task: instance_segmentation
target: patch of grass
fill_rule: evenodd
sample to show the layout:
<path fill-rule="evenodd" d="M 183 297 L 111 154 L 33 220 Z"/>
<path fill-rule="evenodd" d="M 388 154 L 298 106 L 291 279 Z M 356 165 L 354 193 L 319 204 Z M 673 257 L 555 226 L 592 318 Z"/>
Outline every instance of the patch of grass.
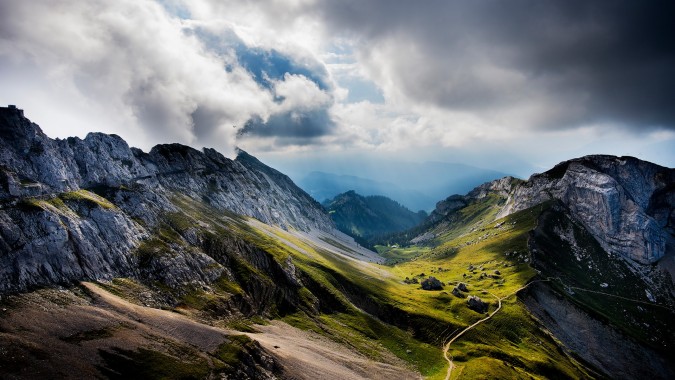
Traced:
<path fill-rule="evenodd" d="M 22 198 L 17 204 L 17 208 L 22 211 L 27 212 L 33 212 L 42 211 L 46 208 L 44 207 L 45 202 L 42 200 L 34 198 Z"/>
<path fill-rule="evenodd" d="M 171 250 L 168 244 L 163 241 L 163 240 L 156 237 L 152 237 L 152 238 L 144 240 L 139 245 L 136 250 L 136 254 L 138 257 L 140 266 L 143 267 L 149 265 L 152 260 L 158 257 L 168 254 Z"/>
<path fill-rule="evenodd" d="M 79 344 L 84 341 L 103 339 L 112 337 L 113 333 L 111 328 L 104 328 L 100 329 L 97 329 L 79 332 L 75 334 L 65 337 L 59 338 L 68 343 L 75 344 Z"/>
<path fill-rule="evenodd" d="M 98 368 L 108 379 L 155 379 L 159 380 L 170 379 L 205 379 L 212 372 L 206 359 L 198 357 L 187 360 L 146 348 L 140 348 L 136 351 L 119 348 L 114 348 L 109 351 L 99 350 L 99 354 L 103 360 L 104 364 Z"/>
<path fill-rule="evenodd" d="M 97 206 L 106 209 L 112 209 L 117 207 L 106 199 L 96 194 L 86 190 L 81 189 L 79 190 L 70 192 L 62 193 L 58 196 L 64 201 L 69 201 L 84 202 L 89 205 L 93 207 Z"/>
<path fill-rule="evenodd" d="M 220 345 L 214 354 L 214 356 L 230 366 L 236 366 L 241 360 L 244 353 L 247 349 L 251 349 L 254 345 L 254 341 L 245 335 L 232 335 L 227 337 L 229 341 Z"/>
<path fill-rule="evenodd" d="M 380 255 L 386 259 L 385 264 L 388 265 L 392 265 L 412 260 L 431 251 L 431 247 L 419 246 L 415 245 L 407 247 L 391 246 L 376 245 L 375 248 Z"/>

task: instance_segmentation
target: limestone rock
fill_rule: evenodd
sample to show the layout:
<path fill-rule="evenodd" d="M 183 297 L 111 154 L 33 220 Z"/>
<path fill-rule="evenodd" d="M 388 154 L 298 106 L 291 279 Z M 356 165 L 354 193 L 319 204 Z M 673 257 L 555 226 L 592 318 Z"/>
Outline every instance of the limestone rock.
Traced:
<path fill-rule="evenodd" d="M 242 151 L 232 160 L 211 149 L 200 151 L 178 144 L 157 145 L 148 153 L 131 147 L 119 136 L 92 132 L 84 138 L 50 139 L 18 109 L 0 107 L 0 292 L 19 291 L 38 286 L 84 280 L 106 280 L 118 276 L 141 277 L 175 287 L 187 284 L 208 284 L 223 276 L 228 277 L 228 269 L 203 252 L 185 246 L 199 247 L 203 243 L 201 236 L 188 230 L 147 262 L 139 262 L 138 248 L 169 215 L 183 214 L 181 202 L 205 203 L 218 210 L 256 218 L 265 223 L 302 231 L 321 230 L 331 234 L 336 228 L 321 206 L 287 177 Z M 293 284 L 300 285 L 293 264 L 289 261 L 281 274 Z"/>
<path fill-rule="evenodd" d="M 528 208 L 550 199 L 560 200 L 570 211 L 571 215 L 581 222 L 608 252 L 625 257 L 642 264 L 650 264 L 660 259 L 665 253 L 668 236 L 667 227 L 672 230 L 675 206 L 672 200 L 675 181 L 675 170 L 666 168 L 630 157 L 596 156 L 589 156 L 562 163 L 547 172 L 533 176 L 525 183 L 512 192 L 498 217 L 505 216 L 514 212 Z"/>

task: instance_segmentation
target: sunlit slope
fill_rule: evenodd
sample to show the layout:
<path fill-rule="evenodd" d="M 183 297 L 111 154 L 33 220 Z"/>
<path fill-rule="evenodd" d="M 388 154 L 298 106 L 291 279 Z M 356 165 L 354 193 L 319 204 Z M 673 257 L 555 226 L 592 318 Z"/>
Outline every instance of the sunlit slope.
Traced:
<path fill-rule="evenodd" d="M 231 273 L 218 279 L 208 288 L 185 286 L 177 289 L 155 284 L 154 290 L 171 295 L 179 301 L 171 307 L 176 311 L 208 324 L 249 332 L 255 330 L 255 324 L 271 319 L 280 319 L 294 326 L 319 333 L 375 361 L 399 360 L 428 378 L 444 378 L 448 367 L 441 353 L 444 342 L 454 333 L 486 316 L 467 308 L 467 295 L 476 295 L 489 304 L 488 313 L 497 307 L 496 297 L 505 297 L 523 286 L 535 276 L 527 249 L 528 234 L 533 230 L 537 217 L 546 204 L 494 221 L 499 199 L 487 197 L 460 210 L 460 217 L 434 231 L 437 236 L 428 246 L 401 248 L 379 247 L 384 258 L 399 255 L 395 265 L 377 264 L 378 257 L 359 248 L 323 235 L 272 227 L 253 220 L 215 210 L 202 203 L 177 195 L 173 201 L 182 211 L 166 215 L 153 236 L 139 248 L 138 254 L 148 266 L 171 256 L 172 250 L 199 249 L 220 262 L 227 262 Z M 477 327 L 450 348 L 457 367 L 454 373 L 472 379 L 474 373 L 504 377 L 550 377 L 554 374 L 575 378 L 589 377 L 580 365 L 566 354 L 550 336 L 543 332 L 514 296 L 503 301 L 503 307 L 493 319 Z M 411 279 L 421 280 L 433 275 L 445 284 L 442 290 L 426 291 Z M 459 297 L 450 293 L 457 282 L 466 282 L 468 291 Z M 117 292 L 124 293 L 125 282 L 116 282 Z"/>
<path fill-rule="evenodd" d="M 537 273 L 530 267 L 531 259 L 528 248 L 528 239 L 542 210 L 550 207 L 548 203 L 519 212 L 498 220 L 494 219 L 504 199 L 491 195 L 466 206 L 429 230 L 436 236 L 423 246 L 397 247 L 377 247 L 381 254 L 395 264 L 389 269 L 400 278 L 419 281 L 432 275 L 446 284 L 441 292 L 420 290 L 418 284 L 404 285 L 407 302 L 417 305 L 419 310 L 449 322 L 453 327 L 442 335 L 444 340 L 451 337 L 462 328 L 486 316 L 468 309 L 466 296 L 475 295 L 490 303 L 489 314 L 497 307 L 496 299 L 509 296 L 535 278 Z M 514 295 L 502 301 L 502 309 L 490 320 L 470 331 L 450 347 L 450 353 L 457 367 L 453 373 L 452 378 L 527 378 L 531 376 L 547 378 L 585 378 L 592 376 L 574 359 L 533 319 L 519 300 Z M 450 292 L 459 281 L 465 283 L 469 291 L 460 293 L 460 298 Z"/>

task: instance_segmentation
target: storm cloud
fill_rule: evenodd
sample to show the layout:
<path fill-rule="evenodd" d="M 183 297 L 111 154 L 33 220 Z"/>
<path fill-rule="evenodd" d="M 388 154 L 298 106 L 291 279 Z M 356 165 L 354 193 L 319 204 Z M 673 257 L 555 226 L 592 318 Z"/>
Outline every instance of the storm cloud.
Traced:
<path fill-rule="evenodd" d="M 519 155 L 528 146 L 535 157 L 555 153 L 562 159 L 580 153 L 642 154 L 675 142 L 675 24 L 671 20 L 675 10 L 673 1 L 506 1 L 300 0 L 128 0 L 110 1 L 39 0 L 31 1 L 0 2 L 0 102 L 18 104 L 52 136 L 83 135 L 92 130 L 115 133 L 144 149 L 161 142 L 180 142 L 199 148 L 206 145 L 232 155 L 237 145 L 253 153 L 294 153 L 312 150 L 390 152 L 442 152 L 451 149 L 479 152 L 489 146 Z"/>
<path fill-rule="evenodd" d="M 494 123 L 527 128 L 569 128 L 598 123 L 614 123 L 635 129 L 675 128 L 675 25 L 672 21 L 675 3 L 666 1 L 646 2 L 624 1 L 489 1 L 467 2 L 434 0 L 423 2 L 377 0 L 373 1 L 322 1 L 314 5 L 313 11 L 319 13 L 332 33 L 340 33 L 359 37 L 358 54 L 377 83 L 381 83 L 388 96 L 433 105 L 447 110 L 480 113 Z"/>

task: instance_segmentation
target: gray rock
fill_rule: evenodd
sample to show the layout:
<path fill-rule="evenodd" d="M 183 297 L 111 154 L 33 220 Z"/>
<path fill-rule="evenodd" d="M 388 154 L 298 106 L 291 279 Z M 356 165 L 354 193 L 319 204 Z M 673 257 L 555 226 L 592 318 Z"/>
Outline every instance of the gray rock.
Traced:
<path fill-rule="evenodd" d="M 433 276 L 430 276 L 430 277 L 422 281 L 421 284 L 422 289 L 427 290 L 439 290 L 443 289 L 443 286 L 440 280 L 439 280 Z"/>
<path fill-rule="evenodd" d="M 642 264 L 650 264 L 660 259 L 665 253 L 668 236 L 667 228 L 672 229 L 675 206 L 672 201 L 672 187 L 675 182 L 675 170 L 666 168 L 630 157 L 596 156 L 588 156 L 562 163 L 546 173 L 534 175 L 524 184 L 518 187 L 510 194 L 504 207 L 497 217 L 502 217 L 517 211 L 525 209 L 550 199 L 560 200 L 569 210 L 572 216 L 579 220 L 608 252 L 625 257 Z"/>
<path fill-rule="evenodd" d="M 179 144 L 159 145 L 147 153 L 131 147 L 118 136 L 92 132 L 84 138 L 50 139 L 18 109 L 0 107 L 0 292 L 21 291 L 31 287 L 84 280 L 106 280 L 118 276 L 142 277 L 150 281 L 160 281 L 170 286 L 209 284 L 221 276 L 230 277 L 228 270 L 203 252 L 196 250 L 203 242 L 196 230 L 189 228 L 150 261 L 141 264 L 135 251 L 166 219 L 167 215 L 182 214 L 185 202 L 206 203 L 217 210 L 256 218 L 265 223 L 288 229 L 335 231 L 335 226 L 320 205 L 285 176 L 242 151 L 234 161 L 209 148 L 199 151 Z M 300 285 L 293 263 L 288 261 L 283 272 L 290 283 Z"/>
<path fill-rule="evenodd" d="M 468 289 L 466 284 L 462 282 L 460 282 L 457 286 L 457 288 L 463 292 L 468 292 Z"/>
<path fill-rule="evenodd" d="M 482 301 L 483 300 L 478 297 L 473 295 L 470 295 L 467 300 L 467 304 L 468 308 L 475 311 L 479 313 L 486 313 L 488 310 L 488 304 Z"/>

